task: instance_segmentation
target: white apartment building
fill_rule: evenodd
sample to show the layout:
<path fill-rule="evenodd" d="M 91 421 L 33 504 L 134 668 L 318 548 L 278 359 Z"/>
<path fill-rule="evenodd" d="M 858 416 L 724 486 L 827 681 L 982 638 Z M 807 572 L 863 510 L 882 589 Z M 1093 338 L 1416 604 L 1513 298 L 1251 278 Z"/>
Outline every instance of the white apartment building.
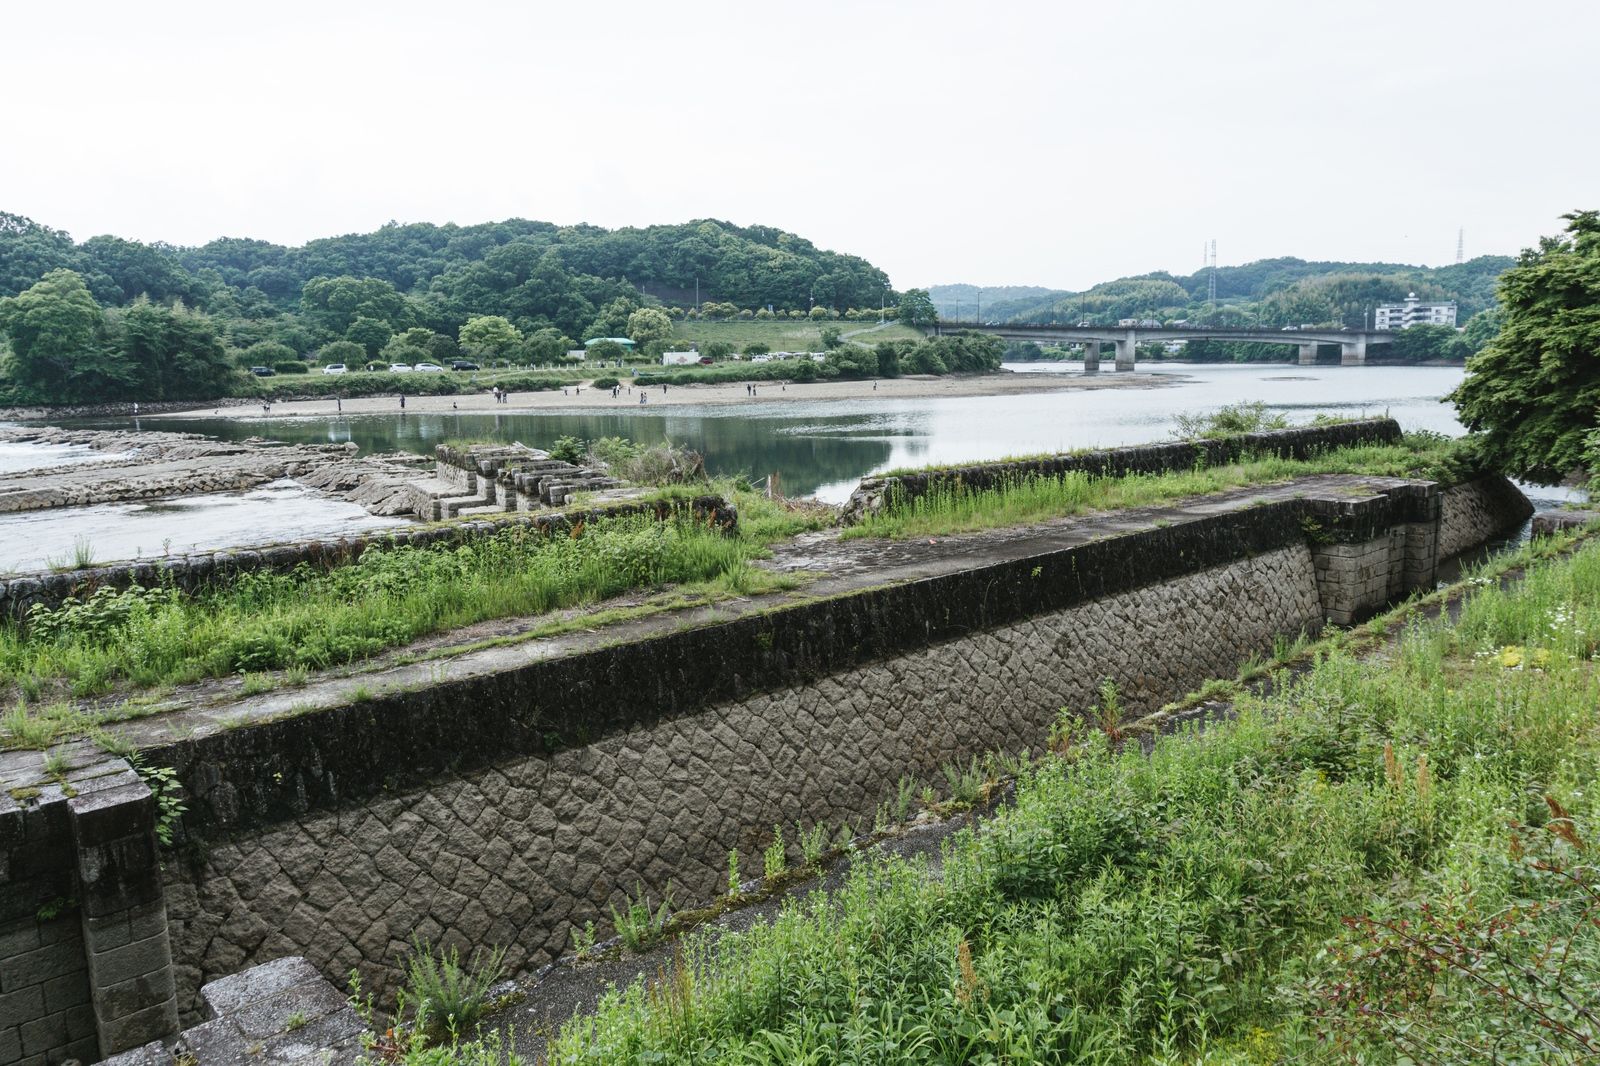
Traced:
<path fill-rule="evenodd" d="M 1457 304 L 1453 301 L 1431 303 L 1422 301 L 1412 291 L 1403 303 L 1376 306 L 1374 328 L 1378 330 L 1402 330 L 1416 324 L 1442 325 L 1455 327 L 1457 318 Z"/>

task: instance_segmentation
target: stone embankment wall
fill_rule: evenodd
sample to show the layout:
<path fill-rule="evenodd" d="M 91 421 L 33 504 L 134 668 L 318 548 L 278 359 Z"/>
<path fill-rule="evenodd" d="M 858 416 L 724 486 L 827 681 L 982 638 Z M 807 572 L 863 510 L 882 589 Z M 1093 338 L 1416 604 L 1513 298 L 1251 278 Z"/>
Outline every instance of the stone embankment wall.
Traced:
<path fill-rule="evenodd" d="M 443 778 L 423 791 L 381 796 L 337 811 L 318 810 L 210 845 L 202 867 L 169 864 L 167 891 L 178 983 L 186 989 L 253 963 L 301 953 L 329 975 L 361 968 L 371 987 L 392 987 L 412 936 L 462 945 L 505 944 L 512 967 L 536 965 L 570 949 L 571 930 L 590 920 L 604 926 L 623 889 L 642 882 L 658 902 L 669 889 L 678 903 L 709 900 L 726 883 L 728 851 L 739 849 L 741 870 L 757 869 L 774 824 L 817 823 L 870 827 L 875 807 L 903 773 L 928 778 L 942 765 L 984 751 L 1042 747 L 1059 708 L 1089 708 L 1103 679 L 1115 680 L 1133 712 L 1151 709 L 1211 676 L 1227 675 L 1279 635 L 1317 629 L 1322 615 L 1307 550 L 1302 544 L 1227 563 L 1187 577 L 976 633 L 797 685 L 717 703 L 682 717 L 640 721 L 583 744 Z"/>
<path fill-rule="evenodd" d="M 561 951 L 585 920 L 606 925 L 610 907 L 637 881 L 659 900 L 670 887 L 679 903 L 709 898 L 723 882 L 730 848 L 752 869 L 776 822 L 866 823 L 894 780 L 988 750 L 1041 746 L 1059 710 L 1086 711 L 1106 678 L 1116 682 L 1129 714 L 1153 709 L 1270 647 L 1274 638 L 1316 630 L 1328 615 L 1354 619 L 1413 589 L 1431 587 L 1441 498 L 1436 486 L 1397 482 L 1386 492 L 1275 503 L 810 604 L 531 665 L 513 673 L 394 695 L 340 711 L 234 731 L 147 754 L 178 767 L 190 789 L 192 830 L 207 841 L 202 865 L 169 864 L 167 889 L 179 986 L 185 988 L 281 954 L 304 954 L 331 975 L 359 966 L 373 987 L 389 987 L 412 935 L 460 944 L 502 943 L 513 966 L 535 965 Z"/>
<path fill-rule="evenodd" d="M 680 514 L 730 530 L 737 526 L 737 511 L 723 497 L 707 495 L 685 500 L 624 504 L 586 510 L 478 520 L 374 534 L 299 541 L 282 544 L 62 571 L 42 571 L 0 578 L 0 617 L 22 618 L 34 604 L 56 607 L 69 596 L 82 598 L 101 588 L 160 587 L 168 584 L 192 592 L 213 581 L 256 570 L 286 572 L 302 564 L 330 568 L 356 561 L 368 548 L 406 546 L 421 547 L 464 542 L 518 527 L 549 533 L 568 530 L 577 523 L 630 515 L 648 515 L 663 521 Z"/>
<path fill-rule="evenodd" d="M 910 500 L 933 492 L 958 488 L 976 492 L 1030 477 L 1059 477 L 1073 472 L 1099 477 L 1165 473 L 1236 462 L 1245 457 L 1270 455 L 1290 459 L 1305 459 L 1327 451 L 1359 444 L 1386 444 L 1400 441 L 1403 431 L 1394 419 L 1385 418 L 1202 439 L 1098 450 L 955 467 L 864 479 L 844 506 L 842 520 L 848 525 L 882 509 L 891 499 Z"/>
<path fill-rule="evenodd" d="M 1533 515 L 1535 509 L 1525 496 L 1505 477 L 1487 476 L 1454 487 L 1443 496 L 1438 549 L 1440 558 L 1449 558 L 1485 543 L 1484 529 L 1494 529 L 1502 536 L 1512 533 Z"/>

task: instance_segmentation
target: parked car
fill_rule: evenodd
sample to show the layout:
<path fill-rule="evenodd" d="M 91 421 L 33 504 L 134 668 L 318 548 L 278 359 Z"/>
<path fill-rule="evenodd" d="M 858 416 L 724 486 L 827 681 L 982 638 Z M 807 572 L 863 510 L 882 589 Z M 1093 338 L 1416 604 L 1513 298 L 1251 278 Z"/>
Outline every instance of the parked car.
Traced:
<path fill-rule="evenodd" d="M 420 372 L 441 372 L 445 369 L 440 365 L 429 362 L 420 362 L 414 365 L 414 370 Z"/>
<path fill-rule="evenodd" d="M 410 373 L 414 370 L 411 365 L 400 363 L 393 363 L 388 366 L 388 371 L 392 373 Z"/>
<path fill-rule="evenodd" d="M 477 363 L 466 360 L 454 360 L 451 365 L 452 371 L 476 371 L 480 369 Z"/>
<path fill-rule="evenodd" d="M 698 361 L 700 365 L 707 366 L 713 365 L 714 361 L 710 356 L 702 356 Z"/>
<path fill-rule="evenodd" d="M 322 373 L 330 375 L 341 375 L 347 373 L 346 365 L 342 363 L 328 364 L 324 367 Z"/>
<path fill-rule="evenodd" d="M 276 372 L 272 367 L 262 366 L 253 366 L 249 368 L 249 372 L 254 375 L 260 377 L 266 377 L 275 376 Z"/>

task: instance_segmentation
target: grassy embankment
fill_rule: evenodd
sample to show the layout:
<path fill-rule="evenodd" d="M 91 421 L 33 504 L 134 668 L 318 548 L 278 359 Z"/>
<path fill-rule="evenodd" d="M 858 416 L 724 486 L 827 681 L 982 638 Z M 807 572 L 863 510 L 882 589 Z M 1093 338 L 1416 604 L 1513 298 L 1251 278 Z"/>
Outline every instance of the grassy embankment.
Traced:
<path fill-rule="evenodd" d="M 837 320 L 784 319 L 780 320 L 744 320 L 717 322 L 691 320 L 675 322 L 673 337 L 685 345 L 696 343 L 703 349 L 708 344 L 720 341 L 731 345 L 736 352 L 744 352 L 749 345 L 764 344 L 772 351 L 816 352 L 824 350 L 821 333 L 824 328 L 838 330 L 847 340 L 852 339 L 870 346 L 882 341 L 922 340 L 922 331 L 890 321 L 879 330 L 877 322 L 856 322 Z"/>
<path fill-rule="evenodd" d="M 845 538 L 910 538 L 951 534 L 1026 524 L 1064 516 L 1153 505 L 1233 489 L 1274 484 L 1300 477 L 1336 473 L 1457 480 L 1465 473 L 1458 444 L 1435 434 L 1408 434 L 1398 445 L 1368 445 L 1332 450 L 1302 461 L 1267 456 L 1227 465 L 1168 473 L 1102 478 L 1076 472 L 1057 477 L 1028 475 L 999 487 L 974 490 L 959 484 L 937 487 L 926 495 L 896 502 L 842 532 Z"/>
<path fill-rule="evenodd" d="M 244 674 L 247 692 L 304 681 L 310 671 L 359 661 L 422 637 L 493 619 L 536 617 L 640 589 L 670 589 L 659 601 L 634 608 L 629 617 L 792 584 L 792 580 L 750 566 L 770 541 L 817 524 L 814 512 L 792 510 L 725 483 L 741 511 L 741 531 L 734 538 L 687 520 L 664 523 L 637 517 L 596 520 L 570 536 L 547 537 L 527 529 L 512 529 L 460 546 L 372 548 L 352 564 L 327 571 L 304 566 L 286 574 L 254 572 L 190 595 L 174 588 L 101 590 L 86 600 L 32 613 L 26 626 L 0 624 L 0 671 L 15 707 L 0 720 L 0 747 L 39 747 L 107 720 L 63 700 Z M 140 711 L 124 705 L 105 714 L 125 716 Z"/>
<path fill-rule="evenodd" d="M 1292 1061 L 1577 1062 L 1600 1054 L 1600 877 L 1590 849 L 1600 833 L 1600 728 L 1594 709 L 1600 697 L 1600 543 L 1568 559 L 1538 564 L 1515 589 L 1480 588 L 1455 622 L 1414 622 L 1392 655 L 1368 662 L 1334 648 L 1270 697 L 1241 696 L 1236 720 L 1158 740 L 1148 758 L 1065 715 L 1053 750 L 1019 776 L 1015 806 L 953 840 L 936 875 L 924 861 L 885 856 L 859 863 L 839 891 L 817 894 L 744 933 L 685 938 L 667 974 L 608 995 L 593 1015 L 572 1020 L 550 1048 L 551 1063 L 1270 1063 Z"/>
<path fill-rule="evenodd" d="M 584 382 L 594 375 L 588 371 L 566 369 L 545 371 L 491 370 L 475 372 L 416 372 L 405 374 L 360 371 L 339 375 L 325 375 L 318 369 L 306 374 L 283 374 L 270 378 L 247 377 L 234 395 L 268 400 L 353 398 L 404 394 L 410 396 L 461 395 L 487 392 L 496 385 L 513 392 L 548 391 Z"/>

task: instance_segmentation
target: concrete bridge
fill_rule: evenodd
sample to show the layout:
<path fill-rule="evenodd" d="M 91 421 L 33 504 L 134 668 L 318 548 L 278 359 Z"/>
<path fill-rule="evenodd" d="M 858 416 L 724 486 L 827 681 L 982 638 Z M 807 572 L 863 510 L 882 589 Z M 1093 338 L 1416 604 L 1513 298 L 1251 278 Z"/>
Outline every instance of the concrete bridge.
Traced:
<path fill-rule="evenodd" d="M 1178 326 L 1093 326 L 978 323 L 940 320 L 935 327 L 936 334 L 975 330 L 1009 340 L 1082 343 L 1084 350 L 1085 372 L 1098 372 L 1101 343 L 1115 344 L 1115 370 L 1128 372 L 1135 368 L 1136 344 L 1183 340 L 1207 339 L 1297 346 L 1300 366 L 1315 364 L 1318 344 L 1340 345 L 1342 366 L 1365 365 L 1368 345 L 1392 342 L 1397 335 L 1395 331 L 1328 329 L 1267 329 Z"/>

